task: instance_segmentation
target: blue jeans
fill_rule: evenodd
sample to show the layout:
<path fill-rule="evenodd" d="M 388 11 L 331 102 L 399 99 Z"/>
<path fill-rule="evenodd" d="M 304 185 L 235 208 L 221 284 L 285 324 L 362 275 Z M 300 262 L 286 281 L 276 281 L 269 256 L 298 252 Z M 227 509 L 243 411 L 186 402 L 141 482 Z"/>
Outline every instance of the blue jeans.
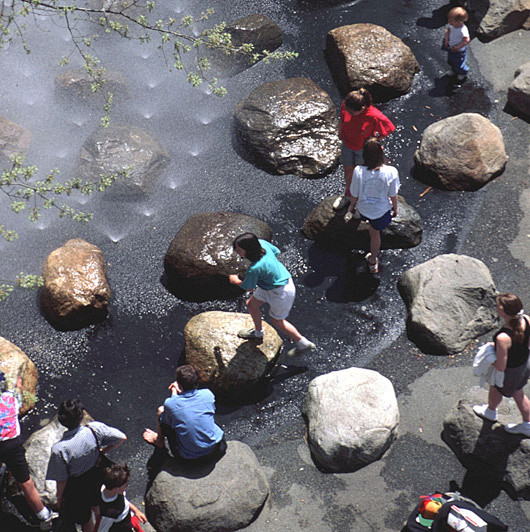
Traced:
<path fill-rule="evenodd" d="M 466 63 L 467 57 L 467 48 L 456 52 L 448 51 L 448 62 L 449 64 L 457 75 L 465 75 L 470 70 Z"/>

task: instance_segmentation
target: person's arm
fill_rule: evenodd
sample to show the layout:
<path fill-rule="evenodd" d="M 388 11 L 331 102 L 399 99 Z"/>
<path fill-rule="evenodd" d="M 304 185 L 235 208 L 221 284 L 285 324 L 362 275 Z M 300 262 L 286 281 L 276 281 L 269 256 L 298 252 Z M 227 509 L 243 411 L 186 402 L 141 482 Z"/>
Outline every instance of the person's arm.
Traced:
<path fill-rule="evenodd" d="M 60 510 L 63 499 L 64 491 L 66 486 L 67 480 L 63 480 L 61 481 L 56 481 L 56 494 L 58 509 L 59 507 Z"/>
<path fill-rule="evenodd" d="M 229 282 L 234 285 L 239 286 L 241 285 L 243 281 L 241 280 L 237 274 L 232 274 L 230 275 L 229 276 Z"/>
<path fill-rule="evenodd" d="M 135 515 L 142 524 L 146 523 L 147 519 L 145 514 L 138 509 L 133 503 L 129 501 L 129 504 L 131 512 Z"/>
<path fill-rule="evenodd" d="M 171 395 L 174 396 L 182 393 L 182 390 L 180 386 L 177 381 L 173 381 L 168 387 L 168 388 L 171 392 Z"/>
<path fill-rule="evenodd" d="M 449 34 L 450 30 L 448 25 L 446 28 L 446 29 L 444 37 L 444 44 L 446 49 L 450 48 L 449 47 Z"/>
<path fill-rule="evenodd" d="M 508 357 L 508 351 L 512 344 L 512 341 L 506 333 L 502 333 L 497 336 L 495 343 L 496 354 L 497 356 L 496 361 L 492 364 L 494 368 L 501 372 L 505 371 Z"/>
<path fill-rule="evenodd" d="M 101 446 L 100 451 L 105 454 L 121 446 L 127 439 L 126 435 L 121 431 L 113 427 L 110 427 L 100 422 L 91 422 L 90 425 L 97 435 Z"/>
<path fill-rule="evenodd" d="M 398 204 L 397 195 L 391 197 L 390 198 L 392 205 L 392 217 L 396 217 L 398 212 Z"/>
<path fill-rule="evenodd" d="M 353 173 L 351 181 L 348 187 L 351 195 L 350 199 L 350 203 L 348 211 L 353 213 L 355 210 L 357 202 L 359 197 L 360 191 L 360 177 L 359 173 L 360 171 L 359 166 L 356 166 Z"/>
<path fill-rule="evenodd" d="M 463 48 L 469 44 L 471 38 L 464 36 L 462 40 L 459 44 L 452 47 L 451 50 L 451 51 L 455 52 Z"/>

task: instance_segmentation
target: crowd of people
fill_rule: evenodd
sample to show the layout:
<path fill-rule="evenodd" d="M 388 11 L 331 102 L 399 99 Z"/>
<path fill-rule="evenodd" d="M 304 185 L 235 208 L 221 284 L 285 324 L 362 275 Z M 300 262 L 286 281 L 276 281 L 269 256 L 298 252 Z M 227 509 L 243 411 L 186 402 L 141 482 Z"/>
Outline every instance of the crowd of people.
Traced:
<path fill-rule="evenodd" d="M 66 429 L 61 439 L 53 445 L 45 479 L 56 481 L 57 513 L 44 506 L 31 477 L 20 437 L 19 413 L 22 402 L 22 381 L 10 383 L 0 371 L 0 474 L 8 469 L 20 487 L 29 506 L 36 516 L 41 530 L 51 530 L 55 519 L 60 515 L 63 530 L 78 523 L 84 532 L 128 532 L 139 529 L 147 517 L 125 497 L 130 474 L 127 465 L 111 463 L 105 455 L 124 443 L 127 438 L 122 431 L 97 421 L 83 424 L 84 408 L 78 398 L 65 401 L 59 405 L 58 420 Z M 365 260 L 371 273 L 378 274 L 381 233 L 398 213 L 397 195 L 400 185 L 397 169 L 387 164 L 381 140 L 395 130 L 394 124 L 374 106 L 368 89 L 351 91 L 343 101 L 340 112 L 339 136 L 342 142 L 341 161 L 344 170 L 345 190 L 332 207 L 338 212 L 344 211 L 346 223 L 354 216 L 369 223 L 370 248 Z M 197 371 L 189 364 L 176 369 L 175 379 L 167 386 L 171 394 L 157 411 L 156 430 L 145 429 L 143 440 L 157 448 L 166 450 L 166 441 L 173 458 L 191 466 L 220 460 L 227 448 L 223 430 L 215 423 L 215 397 L 209 389 L 200 389 Z M 317 347 L 287 320 L 295 298 L 295 287 L 290 273 L 278 259 L 280 249 L 251 233 L 243 233 L 233 241 L 233 252 L 251 262 L 243 279 L 236 274 L 229 275 L 229 282 L 245 291 L 254 291 L 246 303 L 254 327 L 238 331 L 238 337 L 260 343 L 264 335 L 261 307 L 268 303 L 270 323 L 295 344 L 287 355 L 296 357 Z M 530 317 L 524 313 L 522 302 L 517 296 L 503 293 L 497 297 L 497 311 L 504 325 L 494 336 L 492 344 L 496 355 L 493 367 L 504 376 L 503 386 L 490 386 L 487 404 L 474 406 L 474 413 L 492 423 L 498 420 L 498 407 L 504 397 L 513 397 L 522 416 L 522 423 L 505 425 L 506 432 L 530 437 L 530 401 L 522 391 L 529 378 Z M 470 35 L 465 25 L 467 14 L 463 8 L 455 8 L 449 11 L 444 43 L 453 72 L 461 82 L 467 74 L 466 53 Z"/>

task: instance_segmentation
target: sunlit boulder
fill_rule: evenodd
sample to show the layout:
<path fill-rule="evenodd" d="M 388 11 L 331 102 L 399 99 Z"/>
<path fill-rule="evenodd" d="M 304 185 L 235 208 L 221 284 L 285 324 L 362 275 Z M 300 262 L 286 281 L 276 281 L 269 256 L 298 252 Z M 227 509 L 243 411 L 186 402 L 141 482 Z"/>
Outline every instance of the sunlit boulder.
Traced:
<path fill-rule="evenodd" d="M 429 125 L 423 132 L 420 145 L 414 156 L 416 167 L 414 171 L 414 177 L 426 183 L 445 190 L 464 190 L 471 191 L 479 189 L 489 181 L 503 172 L 507 159 L 502 133 L 498 128 L 486 118 L 476 113 L 463 113 L 458 115 L 449 117 Z"/>
<path fill-rule="evenodd" d="M 165 462 L 147 491 L 145 499 L 147 518 L 156 530 L 162 532 L 208 532 L 221 531 L 228 532 L 242 529 L 251 523 L 261 510 L 269 495 L 269 485 L 265 474 L 252 450 L 246 445 L 237 441 L 228 441 L 226 455 L 214 464 L 196 465 L 191 466 L 180 463 L 170 458 Z"/>
<path fill-rule="evenodd" d="M 271 240 L 273 232 L 265 222 L 243 214 L 228 212 L 207 212 L 196 214 L 189 218 L 176 234 L 168 248 L 164 260 L 167 287 L 179 297 L 192 300 L 214 299 L 224 297 L 232 297 L 242 294 L 241 290 L 228 282 L 228 275 L 245 272 L 250 263 L 237 255 L 233 250 L 232 241 L 239 235 L 246 232 L 255 233 L 260 239 Z"/>
<path fill-rule="evenodd" d="M 0 116 L 0 162 L 8 167 L 8 162 L 13 156 L 20 155 L 25 155 L 29 147 L 31 140 L 31 132 L 23 127 L 11 121 L 4 116 Z"/>
<path fill-rule="evenodd" d="M 308 428 L 308 442 L 313 458 L 318 466 L 325 471 L 340 472 L 348 472 L 357 470 L 382 457 L 396 437 L 399 418 L 397 401 L 392 383 L 386 378 L 375 371 L 361 368 L 351 368 L 319 376 L 311 381 L 303 406 L 303 412 Z"/>
<path fill-rule="evenodd" d="M 494 39 L 521 28 L 527 28 L 530 14 L 530 2 L 527 0 L 473 0 L 473 9 L 474 15 L 480 22 L 477 32 L 477 36 L 482 40 L 487 41 Z"/>
<path fill-rule="evenodd" d="M 244 340 L 237 336 L 238 330 L 253 328 L 252 320 L 248 314 L 229 312 L 211 311 L 198 314 L 189 320 L 184 329 L 186 362 L 194 366 L 198 373 L 201 384 L 206 385 L 218 395 L 233 399 L 246 398 L 254 391 L 256 386 L 270 370 L 278 356 L 283 342 L 273 327 L 264 322 L 264 340 Z"/>
<path fill-rule="evenodd" d="M 374 98 L 381 101 L 396 97 L 409 92 L 411 88 L 414 76 L 420 69 L 418 62 L 409 47 L 398 38 L 381 26 L 365 23 L 337 27 L 328 33 L 326 43 L 326 58 L 331 72 L 340 92 L 344 94 L 363 87 L 369 89 Z"/>
<path fill-rule="evenodd" d="M 368 223 L 354 218 L 345 221 L 345 210 L 338 212 L 333 209 L 333 204 L 338 196 L 333 196 L 324 199 L 307 217 L 302 228 L 302 232 L 306 237 L 323 245 L 345 249 L 369 249 Z M 423 230 L 421 218 L 415 209 L 407 204 L 403 197 L 398 196 L 398 216 L 392 219 L 391 224 L 381 232 L 382 240 L 382 249 L 409 248 L 419 245 L 421 241 Z"/>
<path fill-rule="evenodd" d="M 407 336 L 425 353 L 445 355 L 459 353 L 473 340 L 492 330 L 498 324 L 495 299 L 496 289 L 488 269 L 481 261 L 464 255 L 447 254 L 436 257 L 404 272 L 398 280 L 398 289 L 408 309 L 407 324 Z"/>
<path fill-rule="evenodd" d="M 335 107 L 329 95 L 312 81 L 305 78 L 293 78 L 262 84 L 236 106 L 234 113 L 235 126 L 245 154 L 258 165 L 275 174 L 293 174 L 306 177 L 317 177 L 328 172 L 337 164 L 340 151 L 340 143 L 338 137 L 338 121 Z"/>
<path fill-rule="evenodd" d="M 106 268 L 103 254 L 98 247 L 81 239 L 72 239 L 49 254 L 46 260 L 43 270 L 44 284 L 41 294 L 41 305 L 49 321 L 59 328 L 79 328 L 102 320 L 107 316 L 111 294 L 106 275 Z"/>
<path fill-rule="evenodd" d="M 514 75 L 514 79 L 508 88 L 508 104 L 517 112 L 530 118 L 530 62 L 527 62 L 517 69 Z"/>
<path fill-rule="evenodd" d="M 0 369 L 5 375 L 9 389 L 13 389 L 16 385 L 19 377 L 22 379 L 23 397 L 23 402 L 20 411 L 20 415 L 24 415 L 30 411 L 34 406 L 36 401 L 36 392 L 38 380 L 38 373 L 35 365 L 23 351 L 15 345 L 4 338 L 0 337 Z"/>

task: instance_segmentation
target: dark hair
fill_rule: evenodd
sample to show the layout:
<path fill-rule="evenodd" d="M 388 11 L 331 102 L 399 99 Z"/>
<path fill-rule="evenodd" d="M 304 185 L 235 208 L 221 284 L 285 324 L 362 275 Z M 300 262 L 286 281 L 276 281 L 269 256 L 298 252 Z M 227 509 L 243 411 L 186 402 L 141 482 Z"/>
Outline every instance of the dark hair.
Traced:
<path fill-rule="evenodd" d="M 515 343 L 522 344 L 524 337 L 524 332 L 519 315 L 518 314 L 523 308 L 522 302 L 518 296 L 508 293 L 500 293 L 496 299 L 497 303 L 508 316 L 513 317 L 510 321 L 509 324 L 513 331 L 513 339 Z"/>
<path fill-rule="evenodd" d="M 130 476 L 130 472 L 128 467 L 126 463 L 113 463 L 103 469 L 103 483 L 107 489 L 111 489 L 118 488 L 122 486 L 129 481 Z"/>
<path fill-rule="evenodd" d="M 372 98 L 370 92 L 366 89 L 361 87 L 361 89 L 353 91 L 347 94 L 344 100 L 344 104 L 347 109 L 356 112 L 368 107 L 372 104 Z"/>
<path fill-rule="evenodd" d="M 75 399 L 70 399 L 62 402 L 59 407 L 58 414 L 58 419 L 61 424 L 70 430 L 75 428 L 79 426 L 84 414 L 84 407 L 80 400 L 77 398 Z"/>
<path fill-rule="evenodd" d="M 383 165 L 387 162 L 386 159 L 381 142 L 375 137 L 370 137 L 365 141 L 363 149 L 363 158 L 364 164 L 370 171 Z"/>
<path fill-rule="evenodd" d="M 198 375 L 195 369 L 192 365 L 184 365 L 177 368 L 175 374 L 175 379 L 181 388 L 185 391 L 196 389 L 199 381 Z"/>
<path fill-rule="evenodd" d="M 233 248 L 235 249 L 236 246 L 246 251 L 245 257 L 252 262 L 256 262 L 265 254 L 265 250 L 261 246 L 258 238 L 255 234 L 251 233 L 245 233 L 238 236 L 233 242 Z"/>

